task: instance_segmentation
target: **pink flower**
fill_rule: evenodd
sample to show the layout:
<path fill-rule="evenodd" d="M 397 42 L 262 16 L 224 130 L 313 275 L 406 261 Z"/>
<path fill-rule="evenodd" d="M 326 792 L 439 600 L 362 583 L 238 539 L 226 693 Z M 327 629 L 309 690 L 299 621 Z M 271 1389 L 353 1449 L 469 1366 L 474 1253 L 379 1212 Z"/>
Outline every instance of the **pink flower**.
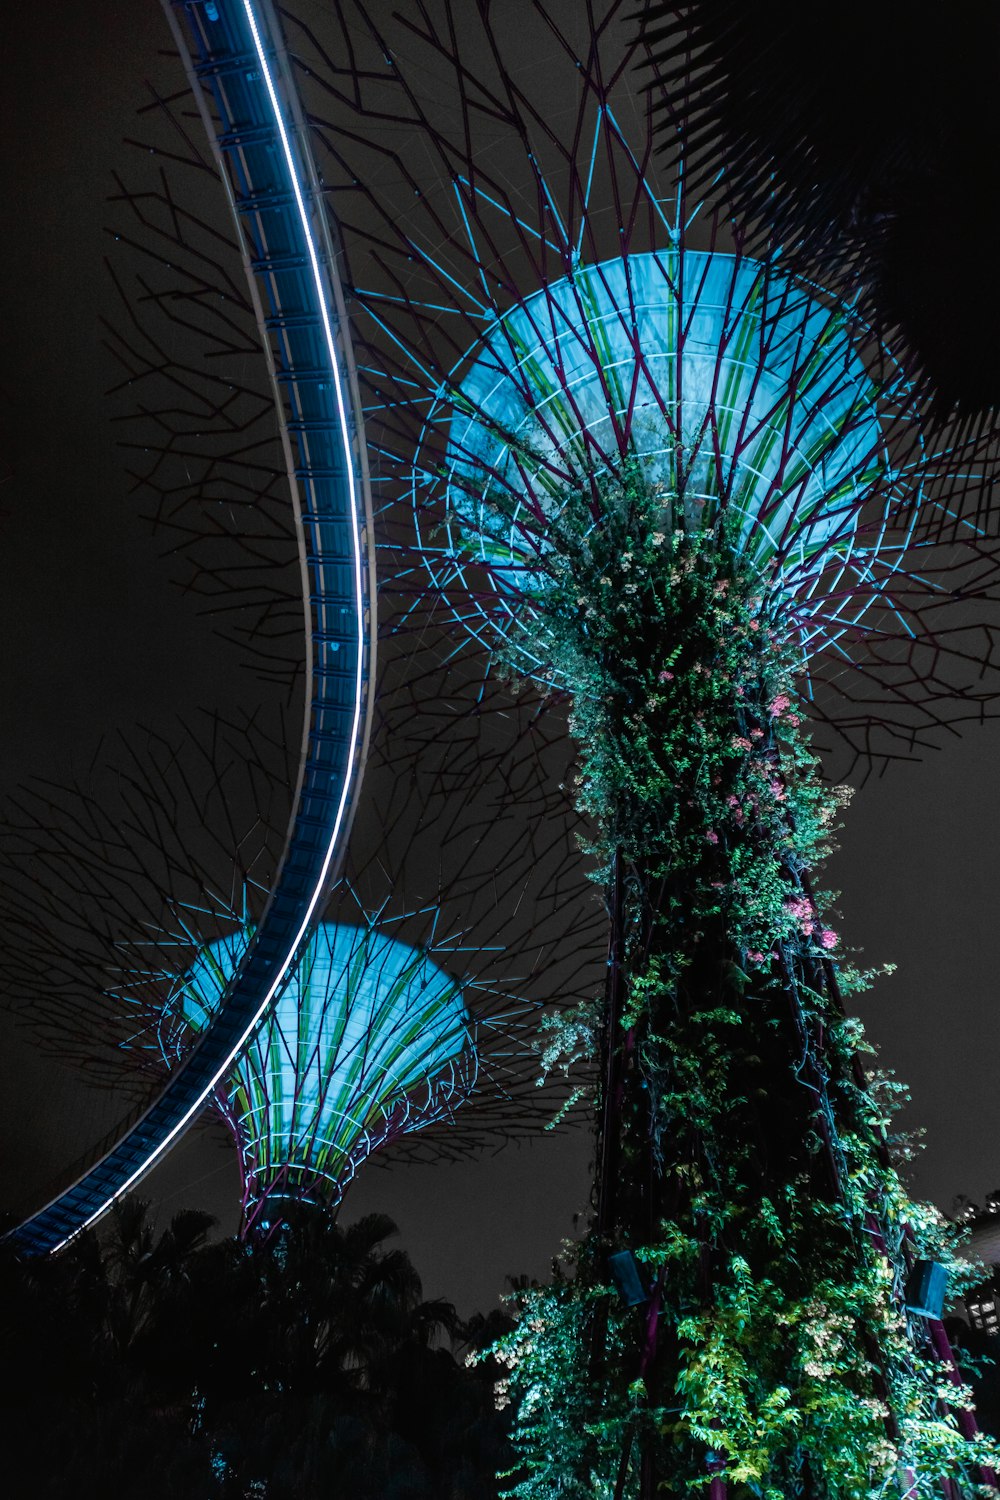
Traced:
<path fill-rule="evenodd" d="M 748 751 L 752 748 L 752 743 L 746 736 L 733 736 L 731 740 L 731 744 L 733 748 Z"/>
<path fill-rule="evenodd" d="M 763 738 L 763 731 L 759 728 L 755 728 L 750 731 L 750 738 L 753 740 L 758 740 Z"/>
<path fill-rule="evenodd" d="M 790 698 L 785 693 L 780 693 L 774 699 L 770 705 L 768 710 L 771 717 L 777 717 L 789 707 L 791 702 Z"/>
<path fill-rule="evenodd" d="M 786 719 L 786 723 L 791 726 L 796 728 L 799 727 L 802 721 L 800 717 L 793 714 L 789 714 Z"/>
<path fill-rule="evenodd" d="M 757 632 L 759 629 L 759 622 L 755 620 L 748 621 L 748 627 L 751 632 Z"/>
<path fill-rule="evenodd" d="M 748 960 L 756 964 L 760 964 L 764 962 L 764 955 L 761 951 L 752 950 L 747 953 Z"/>
<path fill-rule="evenodd" d="M 710 830 L 705 834 L 706 841 L 713 845 L 717 845 L 719 842 L 719 836 L 714 830 Z"/>
<path fill-rule="evenodd" d="M 664 670 L 659 673 L 658 679 L 661 683 L 674 680 L 674 675 L 672 672 Z"/>
<path fill-rule="evenodd" d="M 839 940 L 839 936 L 834 930 L 828 929 L 823 929 L 820 934 L 820 942 L 822 947 L 827 950 L 833 949 L 837 944 Z"/>
<path fill-rule="evenodd" d="M 740 805 L 739 799 L 735 794 L 731 794 L 726 798 L 726 803 L 730 808 L 734 808 Z"/>
<path fill-rule="evenodd" d="M 775 779 L 770 782 L 770 789 L 776 800 L 780 802 L 786 799 L 786 792 L 780 780 Z"/>
<path fill-rule="evenodd" d="M 735 690 L 737 696 L 742 697 L 745 695 L 745 690 L 743 686 L 737 685 Z"/>
<path fill-rule="evenodd" d="M 784 908 L 790 916 L 800 921 L 808 920 L 812 914 L 812 907 L 807 897 L 788 897 L 784 903 Z"/>

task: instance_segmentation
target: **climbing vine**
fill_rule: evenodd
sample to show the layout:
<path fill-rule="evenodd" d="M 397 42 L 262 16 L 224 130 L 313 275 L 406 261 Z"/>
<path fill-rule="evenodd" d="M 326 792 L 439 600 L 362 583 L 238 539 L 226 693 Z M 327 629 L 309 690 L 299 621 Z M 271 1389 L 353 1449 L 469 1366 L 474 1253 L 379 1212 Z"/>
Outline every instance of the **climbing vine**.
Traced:
<path fill-rule="evenodd" d="M 726 1493 L 732 1498 L 940 1496 L 942 1479 L 991 1495 L 995 1448 L 968 1423 L 969 1393 L 928 1345 L 924 1324 L 903 1308 L 906 1266 L 920 1256 L 946 1263 L 956 1292 L 973 1273 L 956 1260 L 940 1216 L 909 1201 L 886 1149 L 887 1108 L 868 1088 L 861 1023 L 844 1014 L 841 991 L 863 989 L 869 978 L 842 962 L 840 937 L 810 879 L 828 853 L 848 793 L 823 782 L 799 701 L 800 647 L 779 572 L 748 557 L 738 516 L 726 522 L 677 501 L 633 458 L 616 474 L 569 483 L 538 520 L 536 559 L 522 577 L 525 603 L 505 650 L 510 671 L 544 648 L 551 679 L 569 687 L 579 764 L 577 799 L 593 830 L 590 851 L 616 918 L 615 974 L 607 1000 L 554 1019 L 544 1037 L 543 1066 L 596 1065 L 601 1162 L 596 1220 L 561 1278 L 522 1296 L 518 1328 L 497 1346 L 523 1467 L 509 1478 L 517 1500 L 605 1500 L 639 1494 L 641 1472 L 664 1494 Z M 627 1308 L 609 1275 L 609 1253 L 628 1249 L 644 1282 L 644 1301 Z"/>

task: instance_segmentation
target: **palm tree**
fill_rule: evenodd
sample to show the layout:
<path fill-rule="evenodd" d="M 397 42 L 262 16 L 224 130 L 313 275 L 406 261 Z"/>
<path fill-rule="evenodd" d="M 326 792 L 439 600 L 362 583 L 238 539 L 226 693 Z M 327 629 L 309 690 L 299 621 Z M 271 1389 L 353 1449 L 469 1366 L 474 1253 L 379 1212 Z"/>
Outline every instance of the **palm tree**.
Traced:
<path fill-rule="evenodd" d="M 447 1344 L 465 1333 L 450 1303 L 424 1301 L 419 1277 L 405 1251 L 390 1242 L 398 1232 L 391 1218 L 376 1213 L 343 1227 L 324 1213 L 302 1211 L 265 1240 L 209 1242 L 210 1218 L 182 1212 L 158 1235 L 145 1204 L 135 1200 L 122 1204 L 101 1235 L 87 1234 L 56 1259 L 21 1263 L 9 1250 L 0 1264 L 0 1329 L 4 1336 L 9 1388 L 3 1406 L 8 1453 L 33 1466 L 32 1493 L 41 1496 L 174 1496 L 307 1500 L 342 1493 L 358 1500 L 485 1500 L 496 1492 L 494 1471 L 511 1463 L 504 1422 L 494 1413 L 490 1373 L 465 1370 Z"/>

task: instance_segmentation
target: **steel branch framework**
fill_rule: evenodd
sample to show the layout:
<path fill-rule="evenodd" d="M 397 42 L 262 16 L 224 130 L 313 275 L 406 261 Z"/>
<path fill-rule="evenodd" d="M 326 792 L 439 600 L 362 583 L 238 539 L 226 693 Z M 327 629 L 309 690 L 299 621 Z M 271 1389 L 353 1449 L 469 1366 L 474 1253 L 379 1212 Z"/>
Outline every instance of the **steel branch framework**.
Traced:
<path fill-rule="evenodd" d="M 277 1198 L 320 1200 L 335 1207 L 369 1154 L 391 1145 L 395 1156 L 432 1161 L 535 1130 L 565 1103 L 568 1085 L 560 1078 L 539 1089 L 534 1041 L 540 1016 L 598 991 L 605 957 L 603 912 L 574 846 L 582 824 L 557 782 L 568 774 L 563 716 L 534 699 L 512 706 L 505 692 L 483 684 L 473 664 L 461 675 L 434 646 L 384 668 L 366 782 L 369 793 L 352 828 L 343 874 L 321 909 L 329 933 L 355 933 L 376 983 L 383 951 L 423 954 L 461 995 L 467 1045 L 438 1079 L 420 1049 L 410 1048 L 410 1072 L 394 1080 L 384 1064 L 408 1024 L 392 1005 L 375 1006 L 365 1023 L 364 1106 L 354 1131 L 333 1129 L 356 1080 L 345 1079 L 343 1050 L 333 1044 L 351 1006 L 348 983 L 311 984 L 307 970 L 323 940 L 313 938 L 293 966 L 290 982 L 216 1089 L 213 1102 L 238 1145 L 244 1180 L 244 1223 L 249 1230 L 274 1217 Z M 263 726 L 209 720 L 206 728 L 122 743 L 91 783 L 26 792 L 6 820 L 0 902 L 4 957 L 0 978 L 4 998 L 47 1049 L 105 1088 L 143 1099 L 188 1057 L 266 903 L 278 855 L 288 783 L 283 725 Z M 289 1097 L 297 1124 L 287 1129 Z"/>
<path fill-rule="evenodd" d="M 242 1215 L 245 1233 L 270 1227 L 288 1200 L 337 1208 L 361 1164 L 378 1148 L 441 1121 L 454 1122 L 455 1112 L 475 1089 L 478 1053 L 461 989 L 432 948 L 409 946 L 381 924 L 350 925 L 342 923 L 320 923 L 300 956 L 291 979 L 236 1064 L 217 1102 L 240 1148 L 243 1183 Z M 208 1025 L 251 933 L 239 928 L 228 937 L 201 947 L 189 969 L 172 979 L 160 1023 L 161 1045 L 168 1063 L 185 1036 Z"/>
<path fill-rule="evenodd" d="M 495 639 L 510 611 L 510 567 L 470 541 L 482 518 L 470 491 L 490 489 L 515 516 L 514 531 L 544 532 L 541 496 L 585 469 L 617 471 L 627 454 L 661 449 L 663 480 L 704 501 L 706 470 L 717 509 L 739 509 L 748 485 L 756 487 L 753 516 L 780 522 L 769 544 L 799 622 L 815 716 L 852 757 L 868 763 L 904 755 L 953 722 L 987 713 L 996 688 L 996 524 L 989 512 L 991 450 L 979 433 L 954 429 L 930 439 L 908 381 L 853 308 L 755 263 L 722 213 L 690 198 L 684 178 L 657 162 L 652 110 L 635 69 L 647 56 L 618 0 L 580 12 L 538 0 L 517 15 L 449 3 L 416 7 L 392 21 L 376 6 L 343 2 L 319 27 L 289 18 L 291 43 L 317 142 L 317 156 L 346 246 L 358 363 L 379 499 L 398 547 L 395 569 L 416 627 L 447 610 L 468 631 Z M 803 528 L 824 488 L 833 519 L 802 565 Z M 714 350 L 699 352 L 708 304 L 715 304 Z M 400 499 L 409 493 L 417 534 L 400 519 Z M 784 368 L 784 396 L 771 387 L 767 366 Z M 752 478 L 761 444 L 772 448 L 765 470 Z M 847 452 L 850 462 L 838 486 L 832 471 Z M 421 590 L 413 578 L 426 568 L 434 587 Z"/>

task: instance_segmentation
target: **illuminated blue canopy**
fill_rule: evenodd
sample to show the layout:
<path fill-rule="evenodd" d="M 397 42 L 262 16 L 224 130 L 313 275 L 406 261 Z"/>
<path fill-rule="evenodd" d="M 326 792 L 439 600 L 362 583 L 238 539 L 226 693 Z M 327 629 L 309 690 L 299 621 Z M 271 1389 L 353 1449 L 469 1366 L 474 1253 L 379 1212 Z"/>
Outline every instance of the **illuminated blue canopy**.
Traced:
<path fill-rule="evenodd" d="M 323 923 L 311 939 L 292 976 L 237 1063 L 220 1104 L 239 1138 L 243 1157 L 246 1211 L 251 1220 L 270 1197 L 322 1198 L 337 1202 L 360 1162 L 380 1144 L 444 1116 L 472 1089 L 476 1068 L 469 1019 L 458 984 L 419 950 L 374 929 Z M 168 1007 L 169 1026 L 180 1020 L 197 1031 L 205 1028 L 248 944 L 250 934 L 244 930 L 206 945 L 174 988 Z"/>
<path fill-rule="evenodd" d="M 763 569 L 776 566 L 783 589 L 807 594 L 825 570 L 843 566 L 855 542 L 861 508 L 873 488 L 886 480 L 887 463 L 873 385 L 846 330 L 844 312 L 749 259 L 718 253 L 672 250 L 636 255 L 583 268 L 535 293 L 494 321 L 460 367 L 458 391 L 439 395 L 439 410 L 449 409 L 448 496 L 453 552 L 484 564 L 506 610 L 543 588 L 536 562 L 545 549 L 545 526 L 568 479 L 612 467 L 626 451 L 644 459 L 649 482 L 679 500 L 683 525 L 693 531 L 726 515 L 747 554 Z"/>

